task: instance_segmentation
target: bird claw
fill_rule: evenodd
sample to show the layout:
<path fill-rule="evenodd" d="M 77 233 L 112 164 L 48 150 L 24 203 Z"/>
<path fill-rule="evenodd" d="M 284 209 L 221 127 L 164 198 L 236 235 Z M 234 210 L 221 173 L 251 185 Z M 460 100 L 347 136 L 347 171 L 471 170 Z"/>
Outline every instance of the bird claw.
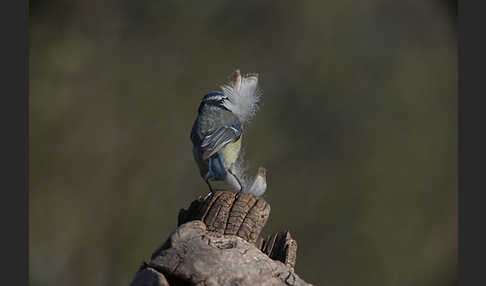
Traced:
<path fill-rule="evenodd" d="M 211 190 L 210 193 L 209 191 L 207 195 L 206 193 L 206 196 L 202 199 L 205 201 L 210 197 L 211 197 L 213 193 Z"/>
<path fill-rule="evenodd" d="M 238 199 L 243 192 L 243 188 L 241 188 L 240 191 L 238 191 L 235 197 L 235 201 Z"/>
<path fill-rule="evenodd" d="M 214 191 L 210 183 L 209 184 L 209 179 L 208 181 L 207 177 L 205 181 L 209 188 L 209 193 L 207 194 L 206 195 L 203 199 L 204 201 L 208 199 L 213 193 Z"/>

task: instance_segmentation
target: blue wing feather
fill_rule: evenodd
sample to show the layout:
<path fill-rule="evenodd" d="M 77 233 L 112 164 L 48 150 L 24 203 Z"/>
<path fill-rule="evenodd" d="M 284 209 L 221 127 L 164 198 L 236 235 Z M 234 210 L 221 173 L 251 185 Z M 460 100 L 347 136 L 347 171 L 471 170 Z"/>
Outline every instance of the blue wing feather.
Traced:
<path fill-rule="evenodd" d="M 200 145 L 202 149 L 203 153 L 203 159 L 205 160 L 212 156 L 221 150 L 225 146 L 229 143 L 237 141 L 240 137 L 242 133 L 242 127 L 241 123 L 237 123 L 227 126 L 223 126 L 205 135 Z"/>

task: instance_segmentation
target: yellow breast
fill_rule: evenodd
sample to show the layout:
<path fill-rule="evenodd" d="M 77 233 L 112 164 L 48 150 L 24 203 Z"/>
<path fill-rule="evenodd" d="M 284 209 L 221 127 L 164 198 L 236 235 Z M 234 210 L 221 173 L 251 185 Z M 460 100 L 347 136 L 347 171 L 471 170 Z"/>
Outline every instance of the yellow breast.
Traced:
<path fill-rule="evenodd" d="M 237 159 L 239 155 L 241 147 L 241 144 L 242 136 L 235 142 L 234 142 L 227 144 L 224 149 L 223 147 L 222 153 L 224 161 L 225 162 L 223 162 L 226 169 L 231 168 L 231 167 Z"/>

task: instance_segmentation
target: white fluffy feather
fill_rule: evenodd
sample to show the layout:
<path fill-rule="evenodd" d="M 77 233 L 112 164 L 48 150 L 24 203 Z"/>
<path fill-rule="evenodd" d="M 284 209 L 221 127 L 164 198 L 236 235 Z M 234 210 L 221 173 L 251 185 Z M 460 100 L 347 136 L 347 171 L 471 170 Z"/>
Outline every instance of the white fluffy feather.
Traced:
<path fill-rule="evenodd" d="M 236 80 L 232 82 L 223 85 L 221 88 L 223 92 L 229 99 L 224 103 L 225 107 L 232 111 L 239 119 L 243 123 L 247 122 L 254 117 L 259 107 L 259 104 L 262 92 L 258 86 L 258 74 L 250 74 L 242 76 L 238 69 L 236 72 Z"/>
<path fill-rule="evenodd" d="M 221 88 L 225 96 L 229 99 L 222 104 L 237 116 L 241 123 L 245 123 L 251 120 L 256 114 L 258 110 L 262 92 L 258 85 L 258 74 L 241 75 L 239 70 L 235 70 L 235 80 L 225 84 Z M 233 164 L 232 169 L 235 174 L 240 180 L 244 192 L 253 194 L 257 196 L 262 196 L 266 189 L 266 169 L 260 166 L 257 176 L 251 179 L 248 175 L 248 168 L 244 159 L 244 150 L 241 150 L 237 161 Z"/>
<path fill-rule="evenodd" d="M 243 188 L 243 192 L 252 194 L 256 196 L 261 196 L 265 193 L 267 186 L 266 178 L 266 174 L 267 170 L 263 167 L 259 167 L 258 172 L 256 176 L 252 178 L 248 175 L 248 167 L 244 158 L 243 153 L 240 153 L 238 160 L 233 164 L 232 169 L 234 173 L 239 179 Z"/>
<path fill-rule="evenodd" d="M 266 169 L 262 167 L 260 167 L 257 175 L 255 178 L 253 183 L 247 192 L 256 196 L 262 196 L 265 192 L 267 187 L 266 178 Z"/>
<path fill-rule="evenodd" d="M 248 167 L 244 158 L 244 150 L 242 150 L 236 162 L 232 165 L 232 170 L 239 179 L 242 185 L 243 189 L 243 190 L 247 190 L 251 187 L 252 183 L 253 183 L 251 178 L 247 175 L 248 173 Z"/>

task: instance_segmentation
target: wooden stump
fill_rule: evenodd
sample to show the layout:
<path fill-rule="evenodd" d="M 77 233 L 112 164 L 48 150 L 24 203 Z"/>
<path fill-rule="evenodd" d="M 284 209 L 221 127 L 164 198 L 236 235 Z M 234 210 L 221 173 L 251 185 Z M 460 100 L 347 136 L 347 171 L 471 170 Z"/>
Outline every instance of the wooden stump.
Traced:
<path fill-rule="evenodd" d="M 159 286 L 190 285 L 310 285 L 297 276 L 294 271 L 296 256 L 297 244 L 288 231 L 284 231 L 271 235 L 264 239 L 260 236 L 261 231 L 269 218 L 270 206 L 263 198 L 244 193 L 236 199 L 236 193 L 228 191 L 217 191 L 205 201 L 201 199 L 193 201 L 187 210 L 181 209 L 178 219 L 178 228 L 173 232 L 165 243 L 152 254 L 151 261 L 143 264 L 132 282 L 130 286 L 155 285 Z"/>

